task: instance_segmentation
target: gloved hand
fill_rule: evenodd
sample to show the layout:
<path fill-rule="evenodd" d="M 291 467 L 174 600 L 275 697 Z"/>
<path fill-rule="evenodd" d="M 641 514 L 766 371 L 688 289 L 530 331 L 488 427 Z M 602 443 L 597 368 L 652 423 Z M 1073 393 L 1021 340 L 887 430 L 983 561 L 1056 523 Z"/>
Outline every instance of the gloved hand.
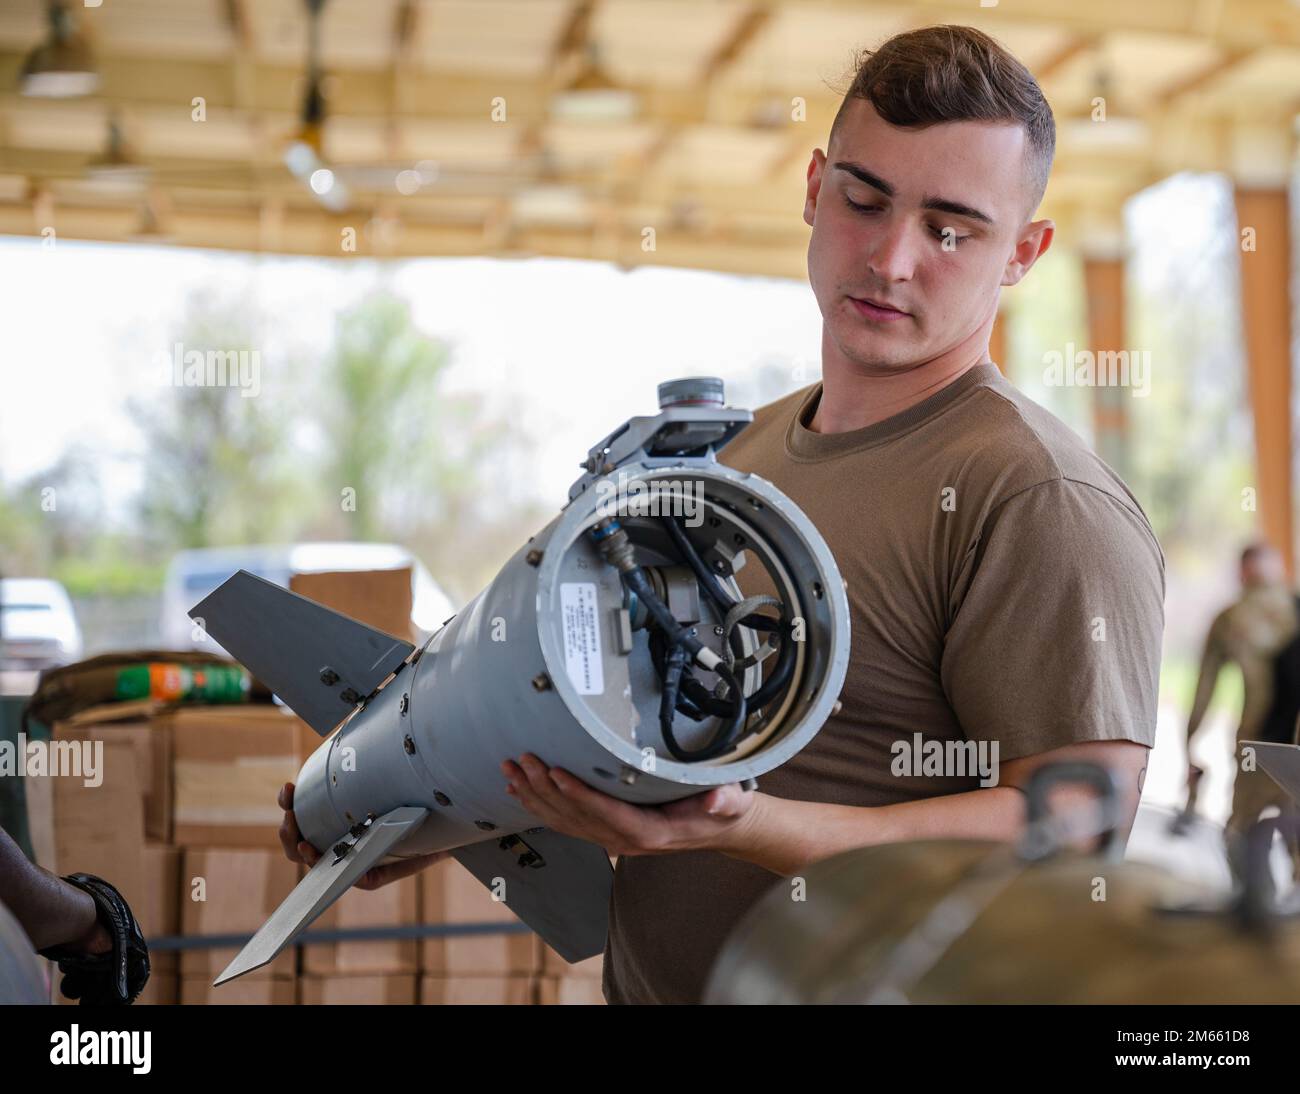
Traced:
<path fill-rule="evenodd" d="M 91 954 L 73 950 L 66 946 L 57 946 L 38 951 L 40 955 L 57 962 L 63 977 L 60 987 L 65 997 L 79 1000 L 81 1005 L 128 1005 L 136 999 L 148 980 L 150 969 L 148 950 L 141 931 L 126 901 L 114 886 L 94 875 L 76 873 L 66 876 L 64 880 L 88 893 L 95 902 L 98 920 L 112 939 L 112 949 L 102 954 Z"/>

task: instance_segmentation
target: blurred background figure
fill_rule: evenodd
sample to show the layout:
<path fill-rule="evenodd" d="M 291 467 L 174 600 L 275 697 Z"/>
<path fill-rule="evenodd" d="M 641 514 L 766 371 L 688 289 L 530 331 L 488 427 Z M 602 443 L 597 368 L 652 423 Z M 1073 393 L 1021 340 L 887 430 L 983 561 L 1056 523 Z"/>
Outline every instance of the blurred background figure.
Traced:
<path fill-rule="evenodd" d="M 1267 543 L 1256 542 L 1243 549 L 1240 561 L 1240 596 L 1215 616 L 1207 634 L 1187 729 L 1188 751 L 1207 711 L 1222 669 L 1231 663 L 1241 671 L 1243 689 L 1242 706 L 1233 759 L 1240 766 L 1240 742 L 1261 739 L 1267 727 L 1283 720 L 1289 729 L 1285 739 L 1294 741 L 1295 717 L 1277 713 L 1275 698 L 1289 704 L 1294 689 L 1288 686 L 1289 661 L 1280 658 L 1300 632 L 1300 601 L 1288 584 L 1281 554 Z M 1226 826 L 1229 839 L 1236 839 L 1271 805 L 1285 810 L 1290 804 L 1287 794 L 1262 770 L 1245 770 L 1238 766 L 1233 786 L 1232 811 Z M 1189 762 L 1187 809 L 1178 822 L 1184 824 L 1194 811 L 1202 769 Z"/>

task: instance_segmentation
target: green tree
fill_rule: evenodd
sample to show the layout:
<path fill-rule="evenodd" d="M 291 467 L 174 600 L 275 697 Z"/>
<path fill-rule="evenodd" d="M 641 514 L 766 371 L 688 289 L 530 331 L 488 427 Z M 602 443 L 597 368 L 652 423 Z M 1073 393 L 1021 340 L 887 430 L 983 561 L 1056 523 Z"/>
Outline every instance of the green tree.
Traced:
<path fill-rule="evenodd" d="M 265 341 L 256 309 L 248 302 L 194 298 L 176 336 L 182 354 L 194 351 L 204 354 L 256 353 L 257 385 L 170 384 L 147 398 L 135 396 L 127 404 L 145 439 L 144 473 L 138 511 L 142 524 L 159 548 L 171 549 L 222 544 L 274 542 L 292 538 L 303 516 L 291 445 L 294 399 L 287 362 L 263 352 Z"/>
<path fill-rule="evenodd" d="M 334 347 L 324 371 L 324 403 L 320 416 L 328 452 L 321 483 L 328 506 L 314 526 L 315 533 L 360 540 L 393 540 L 415 551 L 453 596 L 472 596 L 541 521 L 536 509 L 511 497 L 511 485 L 526 464 L 526 439 L 513 424 L 491 419 L 476 395 L 448 393 L 446 384 L 451 355 L 448 347 L 415 327 L 408 303 L 382 290 L 363 299 L 338 318 Z"/>

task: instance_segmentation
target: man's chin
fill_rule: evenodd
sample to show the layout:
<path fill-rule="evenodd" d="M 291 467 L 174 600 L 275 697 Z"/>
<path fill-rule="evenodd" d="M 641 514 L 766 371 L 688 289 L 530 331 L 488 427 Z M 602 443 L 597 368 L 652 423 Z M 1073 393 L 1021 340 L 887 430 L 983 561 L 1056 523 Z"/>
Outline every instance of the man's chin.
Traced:
<path fill-rule="evenodd" d="M 848 335 L 838 340 L 842 355 L 857 364 L 875 370 L 895 371 L 907 369 L 924 357 L 923 349 L 908 339 L 889 334 L 878 335 L 874 332 L 866 332 L 859 329 L 843 333 Z"/>

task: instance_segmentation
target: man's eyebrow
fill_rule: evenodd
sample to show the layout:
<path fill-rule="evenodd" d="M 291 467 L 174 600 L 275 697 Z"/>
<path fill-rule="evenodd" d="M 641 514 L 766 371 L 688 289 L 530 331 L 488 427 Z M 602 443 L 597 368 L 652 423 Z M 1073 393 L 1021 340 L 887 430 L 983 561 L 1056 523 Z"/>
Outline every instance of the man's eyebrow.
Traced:
<path fill-rule="evenodd" d="M 893 186 L 858 164 L 847 161 L 838 161 L 833 164 L 834 168 L 851 174 L 865 184 L 879 191 L 887 196 L 894 196 L 895 191 Z"/>
<path fill-rule="evenodd" d="M 922 202 L 922 208 L 949 213 L 953 215 L 982 222 L 990 225 L 994 223 L 993 218 L 982 211 L 963 203 L 937 197 L 926 197 Z M 836 161 L 832 166 L 836 169 L 847 172 L 865 184 L 890 197 L 894 196 L 895 191 L 892 185 L 860 165 L 849 161 Z"/>
<path fill-rule="evenodd" d="M 979 221 L 990 225 L 994 223 L 993 218 L 981 211 L 962 203 L 934 197 L 926 197 L 922 203 L 922 208 L 945 212 L 958 216 Z"/>

